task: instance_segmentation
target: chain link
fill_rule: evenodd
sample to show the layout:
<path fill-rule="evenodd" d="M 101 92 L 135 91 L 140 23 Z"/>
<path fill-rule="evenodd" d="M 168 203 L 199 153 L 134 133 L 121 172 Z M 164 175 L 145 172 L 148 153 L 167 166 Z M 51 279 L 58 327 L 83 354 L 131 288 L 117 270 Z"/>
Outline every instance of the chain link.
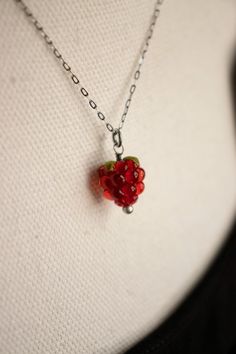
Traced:
<path fill-rule="evenodd" d="M 142 48 L 140 58 L 139 56 L 138 64 L 137 68 L 134 73 L 133 78 L 131 85 L 129 89 L 129 95 L 127 100 L 126 101 L 124 109 L 119 126 L 119 129 L 122 129 L 128 113 L 134 93 L 136 89 L 137 83 L 136 85 L 137 80 L 139 80 L 141 72 L 141 68 L 143 64 L 145 57 L 146 54 L 149 48 L 149 43 L 152 37 L 156 23 L 157 19 L 158 18 L 160 13 L 160 8 L 158 7 L 163 4 L 164 0 L 158 0 L 155 2 L 154 11 L 152 17 L 151 22 L 149 26 L 147 36 L 145 40 L 144 44 Z"/>
<path fill-rule="evenodd" d="M 138 65 L 134 73 L 133 78 L 131 85 L 129 89 L 129 95 L 127 100 L 126 100 L 124 109 L 119 126 L 116 130 L 106 119 L 105 115 L 99 110 L 97 105 L 94 100 L 91 99 L 89 93 L 86 88 L 82 86 L 79 79 L 76 75 L 72 70 L 70 66 L 64 58 L 53 42 L 40 23 L 23 0 L 13 0 L 18 3 L 24 13 L 44 39 L 46 43 L 53 53 L 56 58 L 60 61 L 65 71 L 69 73 L 74 84 L 80 86 L 80 92 L 83 97 L 87 98 L 90 108 L 96 111 L 98 118 L 105 123 L 106 128 L 113 134 L 122 129 L 128 113 L 136 87 L 136 81 L 140 78 L 141 68 L 143 64 L 145 57 L 149 47 L 149 43 L 152 37 L 158 16 L 159 18 L 160 11 L 159 7 L 163 4 L 164 0 L 156 0 L 150 26 L 149 25 L 147 36 L 144 42 L 138 62 Z"/>

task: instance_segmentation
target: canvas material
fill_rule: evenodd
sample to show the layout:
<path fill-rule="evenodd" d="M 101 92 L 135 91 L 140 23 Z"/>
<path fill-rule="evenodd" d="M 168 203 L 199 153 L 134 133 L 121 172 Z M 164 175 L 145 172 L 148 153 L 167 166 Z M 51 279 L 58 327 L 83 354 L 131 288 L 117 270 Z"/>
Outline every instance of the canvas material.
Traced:
<path fill-rule="evenodd" d="M 146 171 L 145 191 L 134 208 L 134 213 L 128 216 L 110 202 L 102 199 L 97 186 L 96 169 L 102 162 L 114 158 L 111 137 L 40 38 L 13 1 L 1 0 L 0 5 L 0 127 L 1 151 L 0 155 L 1 175 L 0 191 L 1 237 L 0 259 L 1 265 L 0 290 L 0 354 L 47 353 L 119 353 L 137 341 L 162 321 L 179 302 L 202 273 L 225 238 L 235 206 L 235 155 L 231 105 L 227 75 L 233 48 L 235 18 L 233 1 L 178 1 L 168 0 L 164 3 L 123 132 L 125 155 L 136 155 Z M 132 73 L 152 13 L 154 1 L 141 0 L 101 1 L 39 1 L 31 0 L 27 2 L 112 125 L 118 125 L 127 94 Z"/>

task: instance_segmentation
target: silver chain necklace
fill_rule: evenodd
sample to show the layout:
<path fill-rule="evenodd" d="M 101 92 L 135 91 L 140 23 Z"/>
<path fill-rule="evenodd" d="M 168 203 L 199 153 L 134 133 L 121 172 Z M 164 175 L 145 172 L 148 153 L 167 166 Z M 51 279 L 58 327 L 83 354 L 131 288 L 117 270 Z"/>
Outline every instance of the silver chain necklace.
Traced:
<path fill-rule="evenodd" d="M 62 65 L 63 69 L 69 74 L 73 83 L 79 87 L 80 92 L 87 100 L 90 108 L 96 112 L 98 118 L 103 121 L 108 131 L 112 134 L 113 146 L 115 153 L 116 161 L 108 161 L 98 168 L 99 183 L 103 190 L 103 194 L 106 199 L 113 200 L 115 204 L 122 207 L 125 213 L 130 214 L 133 210 L 132 205 L 138 200 L 138 195 L 142 193 L 144 189 L 144 185 L 143 180 L 145 176 L 145 172 L 140 166 L 138 158 L 133 156 L 129 156 L 122 158 L 124 148 L 122 143 L 121 132 L 128 113 L 137 84 L 137 80 L 140 78 L 141 70 L 149 45 L 151 39 L 153 34 L 157 19 L 160 13 L 160 7 L 165 0 L 156 0 L 148 31 L 139 58 L 136 69 L 133 75 L 128 97 L 126 101 L 118 128 L 114 128 L 112 124 L 107 121 L 106 117 L 98 107 L 96 103 L 91 97 L 88 91 L 81 83 L 79 79 L 72 69 L 47 33 L 44 28 L 23 0 L 14 0 L 19 6 L 29 20 L 40 34 L 54 55 Z"/>

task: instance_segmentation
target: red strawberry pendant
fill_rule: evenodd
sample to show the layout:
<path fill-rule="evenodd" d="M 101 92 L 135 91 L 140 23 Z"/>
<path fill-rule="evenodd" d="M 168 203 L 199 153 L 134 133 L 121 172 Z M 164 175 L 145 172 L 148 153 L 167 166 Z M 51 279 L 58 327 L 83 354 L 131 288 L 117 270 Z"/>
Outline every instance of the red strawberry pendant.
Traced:
<path fill-rule="evenodd" d="M 120 160 L 114 161 L 107 161 L 104 165 L 100 166 L 98 170 L 99 178 L 99 183 L 103 191 L 103 196 L 107 199 L 114 201 L 115 204 L 121 207 L 123 207 L 123 211 L 128 214 L 132 213 L 133 209 L 133 204 L 137 202 L 138 196 L 142 193 L 144 189 L 144 185 L 143 180 L 145 176 L 145 172 L 140 166 L 139 161 L 136 157 L 128 156 Z"/>

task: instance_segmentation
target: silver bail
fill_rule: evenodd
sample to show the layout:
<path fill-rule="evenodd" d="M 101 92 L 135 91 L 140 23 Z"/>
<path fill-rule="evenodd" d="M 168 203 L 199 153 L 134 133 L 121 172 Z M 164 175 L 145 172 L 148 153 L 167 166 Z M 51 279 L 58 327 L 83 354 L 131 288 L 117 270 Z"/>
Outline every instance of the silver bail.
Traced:
<path fill-rule="evenodd" d="M 122 159 L 121 157 L 124 150 L 124 148 L 122 144 L 121 131 L 119 128 L 117 129 L 116 129 L 112 132 L 112 136 L 113 142 L 114 143 L 113 148 L 115 152 L 117 161 Z"/>

